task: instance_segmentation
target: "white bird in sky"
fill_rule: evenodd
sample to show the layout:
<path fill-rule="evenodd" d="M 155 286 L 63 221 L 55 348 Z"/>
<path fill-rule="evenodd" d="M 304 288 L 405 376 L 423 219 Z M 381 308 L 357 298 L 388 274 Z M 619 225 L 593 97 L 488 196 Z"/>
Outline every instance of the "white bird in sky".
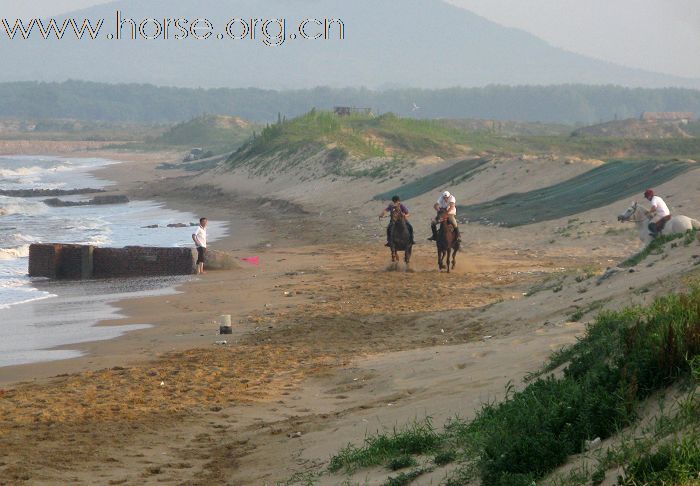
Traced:
<path fill-rule="evenodd" d="M 420 107 L 414 102 L 413 101 L 413 106 L 412 110 L 413 112 L 421 110 L 420 109 Z"/>

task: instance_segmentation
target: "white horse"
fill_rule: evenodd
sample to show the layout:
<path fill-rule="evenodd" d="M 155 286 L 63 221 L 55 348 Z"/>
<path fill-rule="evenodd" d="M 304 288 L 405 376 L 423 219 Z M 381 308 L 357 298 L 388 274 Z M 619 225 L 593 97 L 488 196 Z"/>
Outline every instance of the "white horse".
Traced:
<path fill-rule="evenodd" d="M 648 210 L 640 206 L 635 200 L 629 208 L 623 213 L 618 216 L 618 221 L 623 222 L 635 222 L 639 231 L 639 238 L 645 245 L 654 240 L 648 227 L 653 217 Z M 681 215 L 675 215 L 666 223 L 661 233 L 662 235 L 683 234 L 692 229 L 700 229 L 700 221 Z"/>

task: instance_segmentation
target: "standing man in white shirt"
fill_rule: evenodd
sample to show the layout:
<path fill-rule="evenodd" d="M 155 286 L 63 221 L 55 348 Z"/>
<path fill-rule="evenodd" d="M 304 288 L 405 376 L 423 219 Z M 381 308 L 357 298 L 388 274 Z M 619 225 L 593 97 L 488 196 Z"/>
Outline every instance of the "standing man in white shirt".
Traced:
<path fill-rule="evenodd" d="M 454 227 L 457 239 L 457 241 L 461 241 L 461 237 L 456 218 L 457 213 L 456 202 L 456 198 L 448 191 L 444 191 L 433 208 L 437 211 L 443 209 L 447 211 L 448 221 Z M 437 241 L 437 225 L 438 223 L 435 218 L 431 223 L 432 237 L 428 238 L 431 241 Z"/>
<path fill-rule="evenodd" d="M 192 238 L 196 246 L 198 254 L 197 265 L 197 274 L 205 274 L 204 267 L 207 244 L 207 232 L 206 228 L 208 223 L 208 218 L 201 218 L 200 223 L 196 231 L 192 236 Z"/>
<path fill-rule="evenodd" d="M 661 233 L 665 225 L 671 218 L 670 210 L 664 200 L 660 197 L 655 195 L 653 189 L 647 189 L 644 194 L 644 197 L 649 200 L 652 206 L 649 212 L 652 217 L 652 219 L 648 227 L 651 233 L 651 236 L 655 237 Z"/>

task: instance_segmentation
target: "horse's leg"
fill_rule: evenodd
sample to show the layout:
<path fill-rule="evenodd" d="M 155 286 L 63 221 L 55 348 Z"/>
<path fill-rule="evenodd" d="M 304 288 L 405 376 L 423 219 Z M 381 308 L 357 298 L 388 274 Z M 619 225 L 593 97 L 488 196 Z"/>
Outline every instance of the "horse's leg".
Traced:
<path fill-rule="evenodd" d="M 456 265 L 456 260 L 457 250 L 453 250 L 452 259 L 452 268 L 454 269 Z"/>
<path fill-rule="evenodd" d="M 446 264 L 447 262 L 447 273 L 450 273 L 451 259 L 451 248 L 448 248 L 446 251 L 446 255 L 447 259 Z"/>

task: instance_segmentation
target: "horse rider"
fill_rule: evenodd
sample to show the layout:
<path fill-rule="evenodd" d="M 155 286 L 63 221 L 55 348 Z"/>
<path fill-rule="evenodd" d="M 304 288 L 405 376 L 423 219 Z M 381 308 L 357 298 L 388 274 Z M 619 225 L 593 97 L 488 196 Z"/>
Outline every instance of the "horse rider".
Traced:
<path fill-rule="evenodd" d="M 655 237 L 661 233 L 665 225 L 672 217 L 667 205 L 661 197 L 655 195 L 653 189 L 647 189 L 644 194 L 644 197 L 649 200 L 652 206 L 648 213 L 652 218 L 652 219 L 648 226 L 651 236 Z"/>
<path fill-rule="evenodd" d="M 457 213 L 456 202 L 456 198 L 448 191 L 444 191 L 433 208 L 438 212 L 443 209 L 447 212 L 448 222 L 453 226 L 456 236 L 457 241 L 461 242 L 461 238 L 456 217 Z M 439 222 L 436 217 L 431 223 L 432 236 L 427 240 L 432 241 L 437 241 L 437 226 Z"/>
<path fill-rule="evenodd" d="M 392 203 L 385 208 L 379 216 L 380 220 L 395 209 L 400 211 L 404 216 L 411 240 L 411 244 L 415 244 L 413 237 L 413 228 L 408 219 L 410 215 L 408 208 L 402 203 L 399 196 L 396 195 L 392 197 Z M 387 242 L 384 246 L 390 247 L 391 234 L 394 222 L 391 218 L 387 230 Z"/>

